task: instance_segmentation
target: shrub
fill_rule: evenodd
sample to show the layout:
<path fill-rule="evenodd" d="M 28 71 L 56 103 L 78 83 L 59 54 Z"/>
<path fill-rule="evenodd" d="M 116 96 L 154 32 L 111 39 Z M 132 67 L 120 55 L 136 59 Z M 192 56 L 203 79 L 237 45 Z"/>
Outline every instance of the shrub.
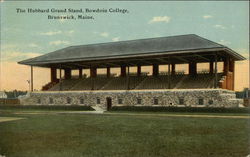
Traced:
<path fill-rule="evenodd" d="M 250 108 L 231 108 L 213 107 L 167 107 L 166 105 L 166 107 L 144 106 L 115 106 L 111 108 L 111 111 L 128 111 L 145 112 L 196 112 L 213 113 L 250 113 Z"/>
<path fill-rule="evenodd" d="M 12 110 L 10 109 L 25 110 L 58 110 L 75 111 L 84 111 L 89 110 L 87 111 L 95 110 L 89 106 L 83 106 L 73 105 L 69 106 L 61 105 L 0 105 L 0 109 L 8 109 Z"/>

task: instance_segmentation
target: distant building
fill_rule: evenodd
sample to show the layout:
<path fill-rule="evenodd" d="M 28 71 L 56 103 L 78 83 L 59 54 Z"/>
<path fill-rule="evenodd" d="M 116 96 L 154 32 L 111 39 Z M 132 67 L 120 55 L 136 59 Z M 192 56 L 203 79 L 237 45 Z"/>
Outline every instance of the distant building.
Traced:
<path fill-rule="evenodd" d="M 3 91 L 0 91 L 0 98 L 7 98 L 7 94 Z"/>

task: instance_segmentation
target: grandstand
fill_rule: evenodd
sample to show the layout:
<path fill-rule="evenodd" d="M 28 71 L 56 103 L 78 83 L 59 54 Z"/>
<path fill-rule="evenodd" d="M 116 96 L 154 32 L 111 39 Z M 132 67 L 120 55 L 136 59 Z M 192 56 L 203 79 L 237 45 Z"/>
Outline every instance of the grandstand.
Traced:
<path fill-rule="evenodd" d="M 59 82 L 50 88 L 44 90 L 55 91 L 60 91 L 60 90 L 66 91 L 70 91 L 93 90 L 128 90 L 139 89 L 206 89 L 213 88 L 214 84 L 215 76 L 208 74 L 198 74 L 195 76 L 191 76 L 187 74 L 178 74 L 171 76 L 170 88 L 168 83 L 169 75 L 161 75 L 156 77 L 154 76 L 140 76 L 118 77 L 109 77 L 111 78 L 103 77 L 98 77 L 92 78 L 90 77 L 82 79 L 77 78 L 73 79 L 63 79 L 60 86 Z M 223 73 L 218 73 L 218 80 L 222 80 Z M 61 89 L 60 88 L 61 85 Z"/>
<path fill-rule="evenodd" d="M 79 99 L 76 93 L 82 93 L 83 97 L 87 95 L 91 97 L 85 102 L 89 105 L 100 105 L 107 106 L 108 102 L 114 105 L 119 105 L 120 97 L 122 92 L 124 99 L 133 96 L 137 100 L 139 96 L 146 92 L 151 94 L 145 97 L 145 99 L 155 99 L 158 93 L 154 93 L 155 90 L 165 92 L 165 96 L 170 96 L 169 92 L 175 92 L 181 90 L 192 94 L 193 89 L 204 91 L 196 93 L 194 97 L 200 101 L 197 101 L 182 94 L 176 96 L 172 102 L 164 100 L 160 101 L 161 105 L 180 104 L 180 97 L 185 98 L 184 104 L 192 103 L 198 105 L 201 101 L 201 97 L 204 97 L 204 93 L 210 93 L 216 91 L 221 91 L 218 93 L 224 93 L 223 97 L 227 94 L 234 105 L 240 102 L 234 99 L 234 97 L 230 91 L 234 90 L 235 61 L 245 60 L 244 57 L 227 47 L 193 34 L 185 35 L 145 39 L 106 43 L 86 45 L 72 46 L 62 49 L 40 56 L 19 62 L 19 63 L 31 66 L 31 86 L 33 90 L 33 66 L 51 68 L 51 81 L 42 88 L 42 92 L 32 92 L 30 98 L 33 103 L 42 101 L 35 101 L 35 99 L 41 99 L 43 94 L 52 94 L 65 93 L 62 95 L 59 94 L 60 99 L 64 99 L 66 93 L 71 92 L 71 96 L 75 99 Z M 224 98 L 216 98 L 208 97 L 205 104 L 210 105 L 215 105 L 222 104 L 226 105 L 231 103 L 225 102 L 218 102 Z M 197 71 L 199 63 L 208 63 L 207 69 L 201 71 Z M 184 64 L 188 65 L 188 70 L 184 71 L 177 71 L 176 67 Z M 106 68 L 106 74 L 101 74 L 97 73 L 98 68 Z M 143 66 L 151 66 L 152 70 L 148 72 L 142 71 Z M 120 72 L 111 73 L 111 68 L 120 68 Z M 218 62 L 223 63 L 223 70 L 218 71 Z M 72 70 L 78 70 L 79 74 L 73 77 Z M 137 105 L 128 100 L 125 105 Z M 72 104 L 79 104 L 81 100 L 75 100 Z M 130 72 L 131 67 L 136 68 L 136 72 Z M 160 73 L 159 66 L 166 66 Z M 88 75 L 82 73 L 88 70 L 90 71 Z M 99 97 L 97 93 L 103 93 Z M 88 95 L 90 91 L 93 95 Z M 49 103 L 47 99 L 43 101 Z M 64 70 L 64 76 L 61 74 Z M 208 104 L 215 101 L 216 103 Z M 65 104 L 64 100 L 61 103 Z"/>

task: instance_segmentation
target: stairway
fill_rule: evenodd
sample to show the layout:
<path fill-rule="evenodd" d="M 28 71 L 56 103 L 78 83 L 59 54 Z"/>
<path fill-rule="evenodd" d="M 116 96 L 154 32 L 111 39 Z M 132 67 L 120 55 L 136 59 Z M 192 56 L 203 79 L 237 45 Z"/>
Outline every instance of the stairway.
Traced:
<path fill-rule="evenodd" d="M 97 106 L 91 106 L 94 110 L 95 108 L 95 111 L 99 113 L 104 113 L 102 112 L 106 111 L 106 108 L 99 106 L 95 105 Z"/>
<path fill-rule="evenodd" d="M 227 102 L 227 106 L 234 107 L 238 107 L 242 105 L 243 103 L 243 99 L 238 99 L 237 100 L 236 95 L 234 91 L 227 90 L 224 90 L 220 95 L 224 102 Z"/>

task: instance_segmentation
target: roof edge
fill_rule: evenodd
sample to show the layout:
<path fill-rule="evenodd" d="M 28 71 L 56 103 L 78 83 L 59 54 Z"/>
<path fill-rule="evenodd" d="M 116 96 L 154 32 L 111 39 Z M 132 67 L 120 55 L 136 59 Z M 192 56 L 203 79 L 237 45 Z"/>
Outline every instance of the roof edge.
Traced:
<path fill-rule="evenodd" d="M 141 54 L 127 55 L 122 55 L 106 56 L 106 59 L 113 59 L 124 58 L 137 57 L 141 57 L 149 55 L 150 56 L 154 56 L 163 54 L 168 55 L 178 54 L 185 53 L 196 53 L 201 52 L 205 50 L 207 52 L 212 51 L 216 51 L 225 50 L 225 48 L 217 47 L 219 48 L 207 48 L 199 49 L 181 50 L 172 51 L 154 52 L 150 52 Z M 97 58 L 95 57 L 91 57 L 83 60 L 83 58 L 78 58 L 64 59 L 58 60 L 40 61 L 30 61 L 34 63 L 25 62 L 26 60 L 18 62 L 18 64 L 30 65 L 43 64 L 48 64 L 52 62 L 55 63 L 62 63 L 71 62 L 84 61 L 101 60 L 102 60 L 104 56 L 102 56 Z M 165 52 L 168 52 L 168 54 L 165 54 Z"/>
<path fill-rule="evenodd" d="M 238 58 L 238 60 L 244 60 L 248 59 L 246 58 L 240 54 L 231 49 L 227 47 L 225 47 L 225 51 L 227 51 L 228 52 L 236 58 Z"/>

